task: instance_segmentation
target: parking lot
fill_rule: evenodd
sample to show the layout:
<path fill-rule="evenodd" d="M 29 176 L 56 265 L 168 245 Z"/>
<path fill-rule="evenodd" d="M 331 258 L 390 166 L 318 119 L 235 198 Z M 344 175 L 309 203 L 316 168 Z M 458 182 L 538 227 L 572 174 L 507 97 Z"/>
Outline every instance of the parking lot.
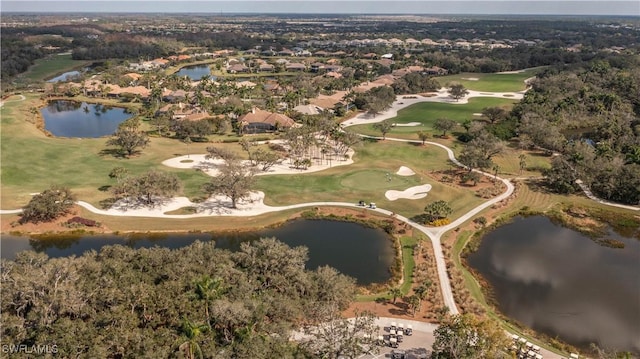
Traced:
<path fill-rule="evenodd" d="M 392 358 L 391 351 L 404 352 L 406 359 L 421 359 L 428 358 L 431 352 L 431 348 L 434 341 L 433 331 L 437 326 L 433 324 L 407 320 L 401 320 L 393 318 L 379 318 L 376 323 L 380 328 L 379 335 L 383 336 L 384 345 L 379 346 L 379 353 L 374 355 L 365 355 L 358 357 L 363 359 L 384 358 Z M 390 345 L 390 337 L 391 323 L 396 322 L 396 329 L 401 323 L 405 329 L 410 325 L 413 327 L 412 335 L 402 335 L 402 342 L 398 342 L 398 347 L 393 349 Z M 398 358 L 402 358 L 400 355 Z"/>

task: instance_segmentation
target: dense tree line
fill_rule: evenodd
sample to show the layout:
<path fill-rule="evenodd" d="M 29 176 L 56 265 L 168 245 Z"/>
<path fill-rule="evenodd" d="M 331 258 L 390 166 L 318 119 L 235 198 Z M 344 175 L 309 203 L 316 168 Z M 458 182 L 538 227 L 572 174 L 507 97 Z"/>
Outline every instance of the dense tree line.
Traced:
<path fill-rule="evenodd" d="M 4 79 L 26 71 L 30 65 L 34 64 L 34 60 L 44 57 L 46 53 L 43 50 L 35 48 L 30 44 L 19 38 L 11 36 L 5 36 L 4 33 L 0 40 L 1 66 L 1 77 Z"/>
<path fill-rule="evenodd" d="M 337 313 L 348 305 L 355 293 L 354 281 L 325 266 L 313 271 L 304 270 L 308 250 L 302 247 L 291 248 L 273 239 L 263 239 L 252 244 L 245 243 L 237 253 L 215 248 L 215 244 L 197 242 L 189 247 L 173 250 L 164 248 L 136 249 L 120 246 L 105 247 L 99 252 L 91 251 L 79 257 L 49 258 L 43 253 L 23 252 L 13 261 L 2 259 L 0 270 L 3 293 L 1 301 L 3 342 L 29 345 L 57 345 L 58 355 L 65 357 L 121 358 L 196 357 L 199 352 L 205 358 L 294 358 L 315 357 L 320 350 L 326 354 L 327 347 L 299 345 L 289 341 L 290 330 L 337 318 Z"/>
<path fill-rule="evenodd" d="M 560 192 L 572 192 L 578 190 L 575 180 L 580 179 L 597 195 L 606 199 L 638 205 L 640 200 L 640 59 L 636 56 L 618 56 L 562 68 L 552 68 L 540 75 L 522 101 L 514 107 L 512 114 L 517 122 L 520 145 L 525 148 L 536 146 L 561 153 L 552 162 L 552 167 L 546 174 L 550 186 Z"/>
<path fill-rule="evenodd" d="M 129 41 L 125 40 L 105 42 L 96 40 L 93 44 L 83 43 L 86 46 L 75 48 L 72 52 L 72 58 L 75 60 L 90 60 L 111 58 L 122 59 L 139 59 L 137 58 L 152 59 L 168 54 L 169 52 L 157 43 L 142 43 L 134 41 Z"/>

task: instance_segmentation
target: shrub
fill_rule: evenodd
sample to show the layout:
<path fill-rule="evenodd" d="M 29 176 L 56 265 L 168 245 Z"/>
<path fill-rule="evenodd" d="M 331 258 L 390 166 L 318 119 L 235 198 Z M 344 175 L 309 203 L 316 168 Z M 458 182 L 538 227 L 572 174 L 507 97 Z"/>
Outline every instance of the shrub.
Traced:
<path fill-rule="evenodd" d="M 98 226 L 98 222 L 88 219 L 76 216 L 68 220 L 67 221 L 66 223 L 71 225 L 76 224 L 77 224 L 90 227 L 96 227 Z"/>

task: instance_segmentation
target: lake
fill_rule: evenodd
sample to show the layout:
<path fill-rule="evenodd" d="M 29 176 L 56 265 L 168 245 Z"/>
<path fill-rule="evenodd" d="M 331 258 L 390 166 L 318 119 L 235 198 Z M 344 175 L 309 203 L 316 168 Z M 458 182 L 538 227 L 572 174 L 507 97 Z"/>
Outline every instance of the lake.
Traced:
<path fill-rule="evenodd" d="M 80 75 L 80 71 L 70 71 L 64 73 L 49 80 L 47 80 L 48 83 L 63 82 L 70 80 Z"/>
<path fill-rule="evenodd" d="M 41 113 L 43 117 L 46 130 L 58 137 L 95 138 L 111 135 L 115 132 L 119 124 L 133 116 L 127 113 L 124 108 L 113 107 L 97 104 L 90 104 L 83 102 L 66 101 L 58 100 L 49 102 L 47 106 L 41 109 Z"/>
<path fill-rule="evenodd" d="M 194 66 L 187 66 L 180 69 L 175 75 L 182 77 L 187 76 L 193 81 L 197 81 L 201 80 L 203 76 L 210 76 L 211 80 L 215 80 L 216 78 L 215 76 L 211 76 L 211 71 L 208 65 L 198 65 Z"/>
<path fill-rule="evenodd" d="M 633 238 L 626 238 L 612 232 L 606 237 L 624 242 L 625 248 L 610 248 L 599 245 L 581 233 L 561 226 L 542 216 L 517 217 L 513 222 L 500 227 L 485 236 L 477 251 L 467 256 L 467 263 L 485 278 L 492 287 L 496 302 L 501 312 L 528 327 L 552 337 L 556 337 L 579 348 L 587 350 L 591 342 L 608 349 L 640 353 L 640 240 Z"/>
<path fill-rule="evenodd" d="M 54 238 L 50 237 L 33 238 L 4 235 L 0 241 L 2 258 L 12 259 L 21 250 L 34 250 L 45 253 L 51 257 L 79 255 L 91 249 L 98 250 L 103 246 L 119 244 L 137 248 L 158 246 L 170 248 L 180 248 L 191 244 L 197 240 L 204 241 L 216 241 L 216 247 L 237 251 L 242 242 L 257 240 L 262 237 L 275 237 L 292 247 L 305 246 L 309 249 L 309 258 L 306 268 L 313 269 L 323 265 L 328 265 L 337 269 L 342 273 L 355 278 L 360 285 L 387 282 L 391 276 L 389 269 L 393 266 L 395 252 L 392 239 L 384 231 L 349 222 L 322 220 L 311 220 L 297 219 L 276 228 L 246 233 L 212 233 L 162 234 L 104 235 L 60 235 Z"/>

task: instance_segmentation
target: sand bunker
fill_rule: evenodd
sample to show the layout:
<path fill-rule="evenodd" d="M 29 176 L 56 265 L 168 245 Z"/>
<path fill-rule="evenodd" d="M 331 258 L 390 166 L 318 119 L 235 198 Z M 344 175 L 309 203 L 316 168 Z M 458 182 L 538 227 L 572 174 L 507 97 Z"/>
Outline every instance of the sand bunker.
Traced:
<path fill-rule="evenodd" d="M 479 81 L 479 78 L 473 77 L 468 77 L 466 78 L 461 78 L 462 80 L 475 81 Z"/>
<path fill-rule="evenodd" d="M 424 198 L 427 196 L 427 192 L 431 190 L 432 187 L 429 183 L 424 185 L 411 187 L 403 191 L 389 190 L 385 192 L 385 196 L 389 201 L 394 201 L 398 199 L 412 199 L 412 200 Z"/>
<path fill-rule="evenodd" d="M 402 165 L 396 173 L 397 175 L 404 176 L 410 176 L 415 175 L 415 172 L 409 168 Z"/>
<path fill-rule="evenodd" d="M 411 122 L 409 123 L 395 123 L 394 126 L 401 127 L 411 127 L 423 125 L 419 122 Z"/>

